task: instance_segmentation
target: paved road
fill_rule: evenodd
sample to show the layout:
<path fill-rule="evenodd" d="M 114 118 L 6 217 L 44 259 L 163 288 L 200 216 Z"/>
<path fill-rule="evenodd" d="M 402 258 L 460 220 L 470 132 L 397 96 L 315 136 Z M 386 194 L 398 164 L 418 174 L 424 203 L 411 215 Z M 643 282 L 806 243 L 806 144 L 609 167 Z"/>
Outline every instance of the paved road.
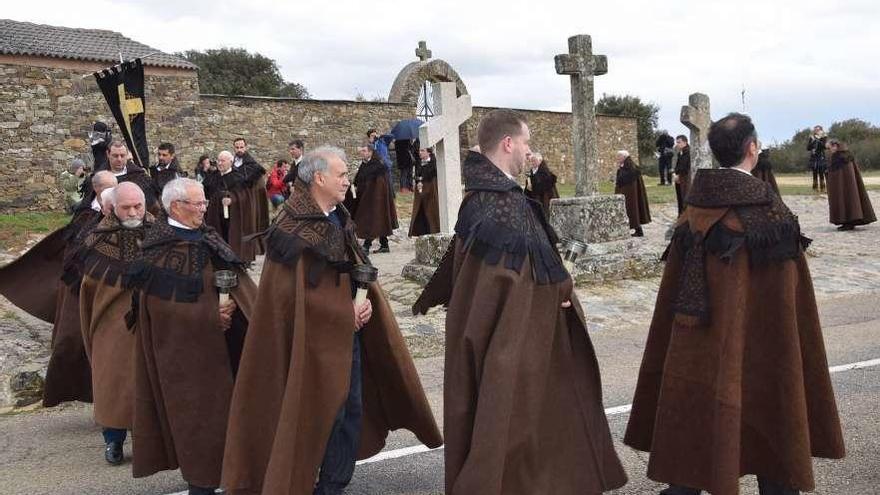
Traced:
<path fill-rule="evenodd" d="M 130 477 L 130 463 L 116 468 L 107 466 L 102 457 L 102 443 L 98 429 L 92 422 L 89 406 L 76 405 L 0 417 L 0 495 L 60 494 L 118 494 L 163 495 L 186 489 L 177 472 L 163 473 L 146 479 L 134 480 Z M 845 460 L 833 462 L 816 461 L 817 494 L 880 494 L 880 413 L 880 363 L 874 362 L 871 366 L 854 370 L 838 371 L 832 374 L 849 454 Z M 830 366 L 880 359 L 880 292 L 822 300 L 820 306 Z M 441 450 L 360 465 L 346 494 L 441 494 L 443 485 L 443 456 Z M 592 333 L 603 372 L 606 407 L 626 406 L 631 398 L 646 332 L 643 328 Z M 616 494 L 656 494 L 660 486 L 644 478 L 647 458 L 618 443 L 617 447 L 630 478 L 630 483 Z M 418 359 L 418 367 L 438 419 L 442 417 L 442 357 Z M 406 432 L 393 434 L 386 450 L 394 450 L 417 445 L 414 437 Z M 622 437 L 628 415 L 618 409 L 609 416 L 615 440 Z M 756 493 L 753 480 L 744 479 L 742 494 Z"/>

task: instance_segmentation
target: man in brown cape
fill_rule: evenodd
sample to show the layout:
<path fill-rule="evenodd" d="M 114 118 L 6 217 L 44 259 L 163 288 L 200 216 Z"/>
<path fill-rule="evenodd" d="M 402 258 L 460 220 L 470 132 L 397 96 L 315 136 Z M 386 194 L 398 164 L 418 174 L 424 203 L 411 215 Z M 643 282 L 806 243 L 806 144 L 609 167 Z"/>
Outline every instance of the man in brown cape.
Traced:
<path fill-rule="evenodd" d="M 43 398 L 43 407 L 52 407 L 66 401 L 92 402 L 91 371 L 83 345 L 79 314 L 79 287 L 81 280 L 80 268 L 74 255 L 84 239 L 102 218 L 101 206 L 93 191 L 90 201 L 82 203 L 68 225 L 52 233 L 22 256 L 0 270 L 0 292 L 14 304 L 30 314 L 53 324 L 51 343 L 51 353 L 45 379 Z M 94 173 L 91 179 L 91 189 L 99 195 L 108 189 L 117 186 L 116 178 L 108 170 Z M 55 291 L 45 289 L 48 284 L 55 284 Z"/>
<path fill-rule="evenodd" d="M 830 139 L 828 146 L 832 153 L 826 180 L 830 222 L 839 226 L 838 230 L 845 231 L 854 230 L 856 225 L 865 225 L 876 221 L 876 217 L 858 166 L 852 153 L 838 139 Z"/>
<path fill-rule="evenodd" d="M 439 198 L 437 176 L 437 163 L 432 149 L 420 148 L 419 153 L 420 162 L 415 165 L 415 181 L 411 224 L 408 236 L 413 237 L 424 235 L 440 233 Z"/>
<path fill-rule="evenodd" d="M 686 206 L 686 199 L 691 183 L 691 159 L 688 138 L 683 135 L 676 136 L 675 145 L 678 152 L 673 175 L 673 181 L 675 185 L 676 198 L 679 216 L 681 215 Z"/>
<path fill-rule="evenodd" d="M 545 217 L 549 218 L 549 209 L 551 200 L 560 197 L 556 187 L 557 179 L 556 175 L 551 172 L 541 153 L 534 152 L 529 156 L 528 161 L 529 167 L 526 173 L 526 182 L 525 195 L 530 198 L 539 202 L 544 210 Z"/>
<path fill-rule="evenodd" d="M 234 154 L 233 167 L 240 172 L 247 190 L 250 207 L 247 211 L 252 215 L 252 223 L 248 225 L 249 229 L 245 231 L 245 236 L 265 231 L 269 225 L 269 203 L 266 191 L 266 184 L 267 180 L 265 168 L 255 160 L 248 150 L 248 145 L 244 138 L 238 137 L 233 143 Z M 256 239 L 253 248 L 257 255 L 264 254 L 265 250 L 260 239 Z"/>
<path fill-rule="evenodd" d="M 745 115 L 731 114 L 710 126 L 709 145 L 722 168 L 700 170 L 696 175 L 684 215 L 680 217 L 669 248 L 624 442 L 631 447 L 650 453 L 647 477 L 672 485 L 661 494 L 690 495 L 705 490 L 714 495 L 737 495 L 740 475 L 756 474 L 761 495 L 790 495 L 815 488 L 810 457 L 842 458 L 844 447 L 811 280 L 803 249 L 810 241 L 801 235 L 798 220 L 767 184 L 749 175 L 758 158 L 757 136 L 751 120 Z"/>
<path fill-rule="evenodd" d="M 218 171 L 206 175 L 205 194 L 209 202 L 205 217 L 205 222 L 219 232 L 242 262 L 251 262 L 256 259 L 256 243 L 244 238 L 255 233 L 253 190 L 246 182 L 242 168 L 236 169 L 233 165 L 233 154 L 227 151 L 221 151 L 218 155 L 217 165 Z"/>
<path fill-rule="evenodd" d="M 390 253 L 388 238 L 398 226 L 398 222 L 395 204 L 388 181 L 388 175 L 387 170 L 378 153 L 368 143 L 357 148 L 362 160 L 354 180 L 357 204 L 353 218 L 355 223 L 358 237 L 364 239 L 363 247 L 368 254 L 374 239 L 379 238 L 380 247 L 375 253 Z"/>
<path fill-rule="evenodd" d="M 137 341 L 134 354 L 135 392 L 133 428 L 133 474 L 136 478 L 179 467 L 192 495 L 213 494 L 220 481 L 228 411 L 235 372 L 256 288 L 244 271 L 245 266 L 216 232 L 202 223 L 206 202 L 201 184 L 191 179 L 180 178 L 167 183 L 162 194 L 162 204 L 169 217 L 157 219 L 148 231 L 143 242 L 143 258 L 131 272 L 133 286 L 136 290 L 130 323 L 136 323 Z M 230 290 L 232 299 L 220 304 L 214 275 L 221 270 L 237 274 L 238 285 Z"/>
<path fill-rule="evenodd" d="M 296 495 L 341 493 L 352 477 L 356 461 L 380 452 L 390 430 L 408 428 L 429 448 L 443 444 L 414 365 L 390 307 L 378 283 L 370 283 L 367 300 L 359 306 L 353 301 L 355 289 L 350 274 L 354 266 L 368 262 L 356 243 L 355 228 L 346 210 L 340 205 L 349 186 L 344 152 L 338 148 L 322 147 L 307 153 L 299 165 L 295 191 L 284 205 L 267 236 L 267 257 L 261 277 L 258 297 L 232 401 L 223 472 L 223 487 L 232 495 L 251 494 Z"/>
<path fill-rule="evenodd" d="M 617 153 L 618 167 L 615 184 L 615 194 L 622 194 L 625 199 L 625 207 L 629 222 L 629 227 L 634 230 L 633 237 L 640 237 L 644 235 L 641 225 L 651 222 L 648 199 L 642 175 L 640 170 L 626 150 L 622 150 Z"/>
<path fill-rule="evenodd" d="M 770 149 L 765 149 L 760 152 L 756 166 L 752 171 L 752 175 L 769 184 L 776 194 L 781 196 L 775 176 L 772 169 L 772 164 L 770 160 Z"/>
<path fill-rule="evenodd" d="M 455 229 L 455 239 L 437 271 L 412 310 L 423 314 L 431 306 L 447 303 L 444 385 L 445 485 L 448 495 L 570 495 L 597 494 L 623 486 L 627 479 L 614 450 L 603 402 L 598 364 L 572 282 L 555 247 L 558 238 L 545 219 L 540 203 L 526 198 L 514 178 L 524 170 L 530 132 L 522 116 L 509 110 L 495 110 L 484 115 L 477 132 L 481 153 L 470 152 L 463 167 L 466 191 Z"/>
<path fill-rule="evenodd" d="M 123 444 L 131 427 L 134 401 L 134 369 L 133 365 L 135 336 L 127 327 L 125 317 L 131 307 L 131 293 L 127 275 L 132 264 L 141 259 L 141 243 L 152 219 L 145 219 L 145 196 L 136 184 L 125 182 L 113 189 L 111 196 L 112 212 L 93 229 L 76 255 L 82 271 L 82 280 L 79 293 L 80 323 L 85 350 L 91 367 L 95 422 L 101 426 L 105 445 L 105 460 L 113 466 L 123 462 Z"/>

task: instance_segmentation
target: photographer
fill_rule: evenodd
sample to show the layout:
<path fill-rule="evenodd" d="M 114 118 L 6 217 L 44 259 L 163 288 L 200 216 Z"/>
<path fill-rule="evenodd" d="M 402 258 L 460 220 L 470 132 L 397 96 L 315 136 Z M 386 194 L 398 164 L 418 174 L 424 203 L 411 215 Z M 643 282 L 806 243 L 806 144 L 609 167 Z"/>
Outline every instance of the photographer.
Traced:
<path fill-rule="evenodd" d="M 65 194 L 65 199 L 68 210 L 72 212 L 75 207 L 82 199 L 81 190 L 86 175 L 88 171 L 86 166 L 83 160 L 77 158 L 72 160 L 67 170 L 63 171 L 60 176 L 59 182 Z"/>
<path fill-rule="evenodd" d="M 813 190 L 824 191 L 827 171 L 827 164 L 825 154 L 827 137 L 821 125 L 816 125 L 813 130 L 808 142 L 807 149 L 810 153 L 810 159 L 809 166 L 813 176 Z"/>

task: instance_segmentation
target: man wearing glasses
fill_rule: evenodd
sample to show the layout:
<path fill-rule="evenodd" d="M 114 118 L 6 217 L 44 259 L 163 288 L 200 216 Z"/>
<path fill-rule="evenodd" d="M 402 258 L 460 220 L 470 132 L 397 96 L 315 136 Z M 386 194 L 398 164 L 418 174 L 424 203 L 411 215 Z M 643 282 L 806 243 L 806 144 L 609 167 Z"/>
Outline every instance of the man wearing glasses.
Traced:
<path fill-rule="evenodd" d="M 137 341 L 135 349 L 135 398 L 133 428 L 133 476 L 142 478 L 164 470 L 180 469 L 192 495 L 212 493 L 219 484 L 229 404 L 249 313 L 249 302 L 255 297 L 256 287 L 245 272 L 245 265 L 216 231 L 203 223 L 208 204 L 201 184 L 192 179 L 180 178 L 169 182 L 162 191 L 162 204 L 169 217 L 156 223 L 143 240 L 143 263 L 132 271 L 132 279 L 136 292 L 130 323 L 137 323 Z M 237 274 L 237 286 L 231 289 L 228 299 L 219 295 L 215 283 L 215 273 L 222 269 Z"/>

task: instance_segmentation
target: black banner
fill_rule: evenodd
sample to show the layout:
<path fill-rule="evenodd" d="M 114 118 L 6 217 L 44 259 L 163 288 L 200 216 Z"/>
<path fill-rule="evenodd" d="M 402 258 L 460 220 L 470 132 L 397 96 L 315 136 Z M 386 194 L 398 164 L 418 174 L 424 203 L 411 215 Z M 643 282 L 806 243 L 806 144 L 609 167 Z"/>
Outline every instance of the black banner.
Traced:
<path fill-rule="evenodd" d="M 144 68 L 141 59 L 135 59 L 94 73 L 97 83 L 105 98 L 133 157 L 135 163 L 145 169 L 149 166 L 149 151 L 146 134 L 145 119 Z"/>

